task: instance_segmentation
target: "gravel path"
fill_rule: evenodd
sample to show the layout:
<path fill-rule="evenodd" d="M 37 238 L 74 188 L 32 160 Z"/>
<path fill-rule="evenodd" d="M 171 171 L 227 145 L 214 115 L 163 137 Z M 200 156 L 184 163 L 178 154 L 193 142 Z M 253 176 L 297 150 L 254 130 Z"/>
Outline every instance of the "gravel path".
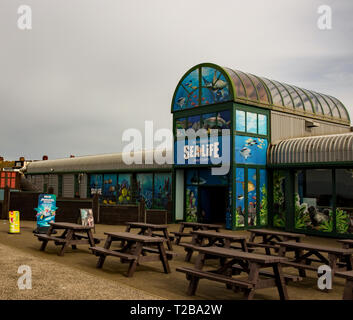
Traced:
<path fill-rule="evenodd" d="M 118 300 L 122 299 L 131 300 L 143 299 L 150 300 L 162 299 L 162 298 L 117 282 L 96 277 L 88 273 L 71 268 L 67 266 L 36 257 L 13 248 L 0 244 L 0 268 L 1 272 L 0 283 L 0 299 L 6 300 L 19 299 L 43 299 L 47 300 L 56 299 L 62 300 L 69 299 L 81 300 L 90 299 L 101 299 Z M 27 265 L 31 267 L 32 273 L 32 290 L 19 290 L 17 282 L 21 274 L 17 273 L 18 267 L 22 265 Z"/>

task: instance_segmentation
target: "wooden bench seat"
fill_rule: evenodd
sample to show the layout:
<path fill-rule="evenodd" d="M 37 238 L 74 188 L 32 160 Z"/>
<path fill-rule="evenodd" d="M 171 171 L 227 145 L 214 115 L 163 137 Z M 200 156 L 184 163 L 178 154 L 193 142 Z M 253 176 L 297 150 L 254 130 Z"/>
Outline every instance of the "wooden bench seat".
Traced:
<path fill-rule="evenodd" d="M 219 282 L 224 283 L 227 285 L 233 286 L 238 288 L 251 289 L 255 286 L 255 285 L 245 280 L 236 279 L 228 277 L 224 275 L 213 273 L 208 271 L 204 271 L 186 267 L 179 267 L 175 270 L 186 274 L 187 278 L 189 277 L 193 277 L 199 279 L 206 279 Z M 188 293 L 188 295 L 194 295 L 195 293 L 191 286 L 189 286 Z"/>
<path fill-rule="evenodd" d="M 60 243 L 64 243 L 68 241 L 64 238 L 57 237 L 53 236 L 51 236 L 44 234 L 34 234 L 39 240 L 43 241 L 47 240 L 48 241 L 54 241 Z"/>
<path fill-rule="evenodd" d="M 280 263 L 285 266 L 290 266 L 296 268 L 308 269 L 313 271 L 317 271 L 318 269 L 318 267 L 316 266 L 308 265 L 300 263 L 290 261 L 287 261 Z"/>
<path fill-rule="evenodd" d="M 250 247 L 255 247 L 270 248 L 274 249 L 279 250 L 280 246 L 279 245 L 275 245 L 259 243 L 251 242 L 247 242 L 247 246 Z"/>
<path fill-rule="evenodd" d="M 168 260 L 171 260 L 173 257 L 178 255 L 177 253 L 169 250 L 165 250 L 166 255 Z M 143 251 L 148 251 L 146 252 L 154 253 L 158 254 L 159 252 L 160 251 L 156 248 L 153 248 L 144 246 L 143 249 Z"/>
<path fill-rule="evenodd" d="M 170 233 L 175 235 L 175 236 L 190 237 L 193 235 L 191 233 L 177 232 L 170 232 Z"/>
<path fill-rule="evenodd" d="M 119 257 L 123 259 L 131 261 L 132 260 L 136 260 L 137 258 L 138 257 L 134 255 L 112 250 L 103 248 L 101 247 L 90 247 L 89 249 L 93 251 L 93 253 L 97 256 L 114 256 Z"/>
<path fill-rule="evenodd" d="M 287 283 L 290 281 L 294 282 L 298 282 L 303 280 L 303 278 L 297 275 L 285 274 L 283 274 L 283 276 Z M 258 273 L 261 275 L 269 277 L 275 277 L 274 273 L 270 271 L 264 270 L 262 270 Z M 236 264 L 235 263 L 232 267 L 233 269 L 238 270 L 243 270 L 243 269 L 240 265 Z"/>

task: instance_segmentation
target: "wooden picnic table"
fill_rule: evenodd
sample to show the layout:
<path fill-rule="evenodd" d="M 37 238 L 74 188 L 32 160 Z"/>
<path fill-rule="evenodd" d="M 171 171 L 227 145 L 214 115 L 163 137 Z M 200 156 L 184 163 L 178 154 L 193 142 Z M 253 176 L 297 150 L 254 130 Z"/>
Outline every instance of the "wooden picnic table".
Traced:
<path fill-rule="evenodd" d="M 346 280 L 345 288 L 344 291 L 342 299 L 345 300 L 353 300 L 353 272 L 352 270 L 350 271 L 336 272 L 336 275 L 339 277 L 345 278 Z"/>
<path fill-rule="evenodd" d="M 127 274 L 128 277 L 132 277 L 138 264 L 151 261 L 161 261 L 165 273 L 170 273 L 170 269 L 167 256 L 172 257 L 171 253 L 165 250 L 164 243 L 165 239 L 158 237 L 153 237 L 135 234 L 128 232 L 105 232 L 107 238 L 103 248 L 95 246 L 90 248 L 95 255 L 99 257 L 97 264 L 97 268 L 102 268 L 107 256 L 111 256 L 120 258 L 122 263 L 126 262 L 130 263 Z M 114 250 L 110 250 L 111 244 L 115 241 L 125 242 L 121 248 Z"/>
<path fill-rule="evenodd" d="M 238 248 L 246 252 L 249 250 L 247 248 L 246 237 L 243 235 L 217 232 L 213 231 L 191 231 L 192 237 L 192 243 L 181 243 L 180 245 L 184 247 L 184 248 L 187 253 L 185 259 L 185 261 L 189 262 L 196 247 L 202 246 L 204 247 L 217 246 L 227 248 L 231 248 L 233 243 L 240 243 L 240 247 Z"/>
<path fill-rule="evenodd" d="M 40 250 L 44 251 L 49 241 L 54 241 L 54 245 L 61 245 L 61 249 L 58 254 L 60 256 L 64 255 L 66 248 L 71 245 L 72 249 L 76 249 L 78 245 L 84 244 L 88 244 L 93 248 L 97 242 L 98 243 L 101 241 L 98 239 L 93 237 L 91 229 L 94 228 L 89 226 L 84 226 L 80 224 L 60 222 L 51 222 L 47 234 L 34 234 L 42 243 Z M 52 234 L 55 229 L 58 230 L 65 230 L 62 234 L 58 236 L 53 236 Z M 87 233 L 85 235 L 81 233 Z"/>
<path fill-rule="evenodd" d="M 285 241 L 289 241 L 293 240 L 296 242 L 301 242 L 301 239 L 306 236 L 304 234 L 300 234 L 280 231 L 264 229 L 250 229 L 246 231 L 251 233 L 248 243 L 247 242 L 248 247 L 258 247 L 265 248 L 266 254 L 271 255 L 271 250 L 272 248 L 276 253 L 279 249 L 279 243 Z M 261 242 L 255 242 L 256 238 L 261 238 Z"/>
<path fill-rule="evenodd" d="M 249 300 L 253 298 L 256 289 L 272 287 L 277 287 L 278 292 L 281 300 L 288 300 L 288 295 L 286 285 L 286 280 L 285 276 L 282 272 L 281 263 L 287 259 L 282 257 L 251 253 L 233 249 L 214 247 L 199 247 L 194 250 L 200 251 L 196 260 L 194 268 L 178 267 L 177 271 L 185 273 L 188 281 L 190 281 L 187 293 L 193 296 L 196 292 L 200 278 L 225 283 L 227 288 L 236 291 L 243 290 L 245 298 Z M 211 255 L 220 258 L 220 266 L 215 269 L 204 271 L 203 269 L 207 255 Z M 232 276 L 235 274 L 239 274 L 245 272 L 248 276 L 240 278 Z M 300 280 L 300 277 L 295 277 L 287 275 L 289 280 L 290 278 Z M 273 269 L 273 273 L 262 269 L 266 269 L 270 267 Z"/>
<path fill-rule="evenodd" d="M 338 248 L 314 244 L 290 242 L 281 242 L 280 244 L 279 256 L 284 257 L 289 248 L 295 252 L 295 259 L 284 263 L 284 266 L 298 268 L 300 276 L 305 277 L 306 275 L 306 269 L 318 272 L 318 267 L 311 265 L 312 262 L 316 262 L 330 266 L 332 271 L 332 280 L 336 271 L 340 270 L 339 266 L 341 266 L 341 270 L 352 270 L 353 261 L 352 260 L 353 249 Z M 323 254 L 327 254 L 328 258 L 324 257 Z"/>
<path fill-rule="evenodd" d="M 182 237 L 192 237 L 192 236 L 191 232 L 184 232 L 185 229 L 191 229 L 191 231 L 196 231 L 200 230 L 209 231 L 214 231 L 219 232 L 222 227 L 221 225 L 213 224 L 209 224 L 194 222 L 180 222 L 179 225 L 180 223 L 179 231 L 177 232 L 170 232 L 175 235 L 176 240 L 175 241 L 177 245 L 180 243 Z"/>
<path fill-rule="evenodd" d="M 127 222 L 126 232 L 130 232 L 132 228 L 133 229 L 139 229 L 141 230 L 137 233 L 142 235 L 151 236 L 157 236 L 165 238 L 168 248 L 168 250 L 173 250 L 172 244 L 168 231 L 168 227 L 167 225 L 157 224 L 153 224 L 138 222 Z M 162 234 L 158 234 L 155 232 L 162 232 Z"/>

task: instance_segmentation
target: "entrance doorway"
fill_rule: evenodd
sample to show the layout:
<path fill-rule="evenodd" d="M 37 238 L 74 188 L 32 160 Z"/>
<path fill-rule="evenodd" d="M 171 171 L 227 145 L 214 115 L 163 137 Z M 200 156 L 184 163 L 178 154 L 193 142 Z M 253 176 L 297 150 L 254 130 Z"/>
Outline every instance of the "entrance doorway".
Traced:
<path fill-rule="evenodd" d="M 211 186 L 205 186 L 199 187 L 200 197 L 200 221 L 204 223 L 218 223 L 225 224 L 226 220 L 226 214 L 228 199 L 228 188 L 223 186 L 209 187 Z"/>

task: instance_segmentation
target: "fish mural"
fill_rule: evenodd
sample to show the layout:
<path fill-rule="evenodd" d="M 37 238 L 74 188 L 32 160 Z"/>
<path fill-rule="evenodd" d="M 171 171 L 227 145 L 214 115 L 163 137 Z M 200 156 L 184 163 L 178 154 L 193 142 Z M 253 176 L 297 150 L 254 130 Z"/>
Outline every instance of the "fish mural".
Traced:
<path fill-rule="evenodd" d="M 242 164 L 246 164 L 265 165 L 266 163 L 266 158 L 268 142 L 267 139 L 255 138 L 256 137 L 240 136 L 236 135 L 235 140 L 235 159 L 236 163 Z"/>
<path fill-rule="evenodd" d="M 235 226 L 238 227 L 244 227 L 245 225 L 245 205 L 244 184 L 244 176 L 245 170 L 246 169 L 237 167 L 236 170 L 235 179 L 236 177 L 235 193 L 236 197 L 235 198 Z"/>
<path fill-rule="evenodd" d="M 183 110 L 199 106 L 199 69 L 196 69 L 187 75 L 179 86 L 176 91 L 173 108 L 173 111 Z"/>
<path fill-rule="evenodd" d="M 153 202 L 153 174 L 147 173 L 143 174 L 138 174 L 136 175 L 137 189 L 137 195 L 139 199 L 144 199 L 145 203 L 145 205 L 148 209 L 152 208 Z"/>
<path fill-rule="evenodd" d="M 156 173 L 154 179 L 154 208 L 168 209 L 168 205 L 171 200 L 172 196 L 171 184 L 172 179 L 171 174 L 167 173 Z"/>
<path fill-rule="evenodd" d="M 248 184 L 248 192 L 250 192 L 254 191 L 256 187 L 254 183 L 253 182 L 249 180 L 247 186 Z M 236 183 L 240 183 L 241 184 L 244 191 L 245 191 L 245 182 L 243 181 L 237 181 L 236 179 Z"/>
<path fill-rule="evenodd" d="M 203 105 L 222 102 L 230 100 L 229 84 L 224 75 L 219 70 L 209 67 L 202 67 L 202 77 L 201 75 L 202 83 L 202 95 L 201 104 Z"/>

